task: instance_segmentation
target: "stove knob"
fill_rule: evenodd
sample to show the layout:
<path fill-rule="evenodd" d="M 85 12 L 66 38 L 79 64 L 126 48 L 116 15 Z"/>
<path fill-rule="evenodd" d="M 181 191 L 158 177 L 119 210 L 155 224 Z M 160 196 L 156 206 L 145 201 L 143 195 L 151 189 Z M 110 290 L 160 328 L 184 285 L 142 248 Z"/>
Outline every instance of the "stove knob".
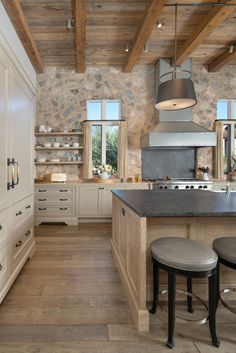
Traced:
<path fill-rule="evenodd" d="M 164 189 L 168 189 L 168 186 L 165 186 Z"/>
<path fill-rule="evenodd" d="M 186 184 L 185 189 L 189 189 L 189 186 L 187 185 Z"/>
<path fill-rule="evenodd" d="M 198 188 L 201 189 L 202 189 L 202 185 L 199 185 Z"/>
<path fill-rule="evenodd" d="M 194 185 L 191 185 L 190 188 L 193 189 L 194 189 Z"/>
<path fill-rule="evenodd" d="M 179 186 L 177 185 L 176 184 L 175 189 L 179 189 Z"/>
<path fill-rule="evenodd" d="M 208 188 L 207 185 L 204 185 L 203 188 L 206 189 Z"/>
<path fill-rule="evenodd" d="M 160 186 L 159 189 L 163 189 L 163 186 Z"/>

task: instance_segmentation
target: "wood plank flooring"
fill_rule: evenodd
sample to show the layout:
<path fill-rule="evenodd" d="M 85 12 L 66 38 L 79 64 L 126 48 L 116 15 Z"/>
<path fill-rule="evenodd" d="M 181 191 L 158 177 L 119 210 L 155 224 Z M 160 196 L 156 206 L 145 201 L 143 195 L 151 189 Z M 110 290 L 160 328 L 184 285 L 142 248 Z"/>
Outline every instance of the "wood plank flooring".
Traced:
<path fill-rule="evenodd" d="M 111 224 L 84 224 L 77 226 L 44 226 L 36 227 L 36 252 L 32 259 L 28 261 L 4 301 L 0 307 L 0 353 L 156 353 L 171 352 L 165 345 L 167 330 L 167 315 L 159 311 L 155 316 L 151 315 L 151 329 L 149 333 L 138 334 L 134 327 L 131 315 L 118 273 L 113 262 L 110 245 L 111 229 Z M 218 350 L 211 346 L 208 325 L 198 327 L 194 325 L 176 323 L 175 342 L 174 353 L 236 353 L 236 316 L 227 312 L 224 308 L 220 307 L 218 313 L 218 334 L 222 344 Z"/>

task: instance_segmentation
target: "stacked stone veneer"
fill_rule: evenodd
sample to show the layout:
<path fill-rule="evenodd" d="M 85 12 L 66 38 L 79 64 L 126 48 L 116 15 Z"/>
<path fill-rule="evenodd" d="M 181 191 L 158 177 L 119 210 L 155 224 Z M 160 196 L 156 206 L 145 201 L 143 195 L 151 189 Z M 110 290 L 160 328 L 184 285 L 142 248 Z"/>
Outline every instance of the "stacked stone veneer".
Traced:
<path fill-rule="evenodd" d="M 88 68 L 84 74 L 80 74 L 70 69 L 65 68 L 47 67 L 43 74 L 38 74 L 37 125 L 48 123 L 51 127 L 62 130 L 66 126 L 70 129 L 78 127 L 82 121 L 86 119 L 86 100 L 91 99 L 120 99 L 122 104 L 122 118 L 128 121 L 128 146 L 129 166 L 128 175 L 132 176 L 140 172 L 141 155 L 140 146 L 140 136 L 154 123 L 154 116 L 153 107 L 154 103 L 153 94 L 154 90 L 153 83 L 153 65 L 140 65 L 135 67 L 132 73 L 126 74 L 121 72 L 120 68 L 108 67 Z M 210 73 L 202 66 L 193 66 L 193 78 L 198 99 L 198 103 L 193 110 L 193 120 L 212 130 L 216 116 L 216 101 L 220 98 L 236 98 L 236 71 L 235 66 L 228 66 L 224 69 L 216 73 Z M 76 166 L 50 167 L 40 166 L 37 170 L 37 177 L 41 172 L 64 171 L 68 173 L 70 179 L 77 179 L 82 171 Z M 211 147 L 198 150 L 198 165 L 209 166 L 212 171 L 213 152 Z"/>

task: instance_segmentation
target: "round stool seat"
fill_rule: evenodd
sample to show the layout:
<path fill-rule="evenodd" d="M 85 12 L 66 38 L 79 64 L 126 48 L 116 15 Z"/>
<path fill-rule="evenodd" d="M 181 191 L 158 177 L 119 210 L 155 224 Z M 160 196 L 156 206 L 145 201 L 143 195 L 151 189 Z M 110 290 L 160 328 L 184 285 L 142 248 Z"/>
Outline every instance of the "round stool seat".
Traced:
<path fill-rule="evenodd" d="M 215 250 L 219 257 L 234 264 L 236 264 L 236 237 L 220 237 L 222 238 L 215 239 L 213 243 L 213 249 Z"/>
<path fill-rule="evenodd" d="M 151 251 L 153 258 L 164 265 L 177 269 L 185 271 L 207 271 L 212 269 L 216 267 L 218 259 L 217 254 L 210 248 L 202 243 L 184 238 L 174 237 L 168 237 L 164 238 L 161 238 L 152 242 L 151 245 Z"/>

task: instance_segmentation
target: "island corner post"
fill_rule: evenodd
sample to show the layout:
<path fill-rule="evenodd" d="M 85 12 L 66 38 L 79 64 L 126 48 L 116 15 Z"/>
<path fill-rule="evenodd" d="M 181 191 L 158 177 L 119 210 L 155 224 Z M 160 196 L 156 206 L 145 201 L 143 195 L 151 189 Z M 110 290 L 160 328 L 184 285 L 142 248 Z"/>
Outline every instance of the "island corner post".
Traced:
<path fill-rule="evenodd" d="M 236 236 L 236 216 L 232 217 L 194 217 L 145 217 L 141 216 L 132 210 L 129 206 L 113 193 L 113 207 L 112 238 L 111 243 L 113 255 L 115 260 L 129 304 L 135 325 L 139 332 L 149 331 L 149 314 L 146 302 L 151 300 L 151 279 L 152 265 L 150 247 L 150 243 L 154 240 L 164 236 L 177 236 L 197 240 L 211 246 L 214 239 L 223 236 L 231 235 Z M 193 292 L 202 297 L 207 298 L 207 283 L 205 279 L 197 280 L 193 285 Z M 230 287 L 236 284 L 233 274 L 230 270 L 225 267 L 221 266 L 221 275 L 223 283 Z M 177 281 L 178 288 L 186 289 L 185 279 L 178 278 Z M 166 289 L 167 278 L 165 275 L 161 278 L 161 283 Z"/>

